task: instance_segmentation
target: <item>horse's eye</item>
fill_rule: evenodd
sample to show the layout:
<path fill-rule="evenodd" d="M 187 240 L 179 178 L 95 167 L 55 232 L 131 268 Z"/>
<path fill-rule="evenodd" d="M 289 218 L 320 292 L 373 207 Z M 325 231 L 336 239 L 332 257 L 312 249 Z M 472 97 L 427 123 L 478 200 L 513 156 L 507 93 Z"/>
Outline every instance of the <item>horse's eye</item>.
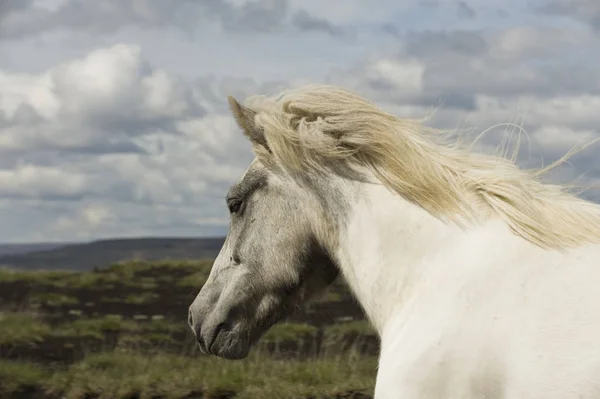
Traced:
<path fill-rule="evenodd" d="M 227 204 L 229 209 L 229 212 L 232 214 L 239 212 L 243 203 L 243 201 L 239 199 L 230 199 Z"/>

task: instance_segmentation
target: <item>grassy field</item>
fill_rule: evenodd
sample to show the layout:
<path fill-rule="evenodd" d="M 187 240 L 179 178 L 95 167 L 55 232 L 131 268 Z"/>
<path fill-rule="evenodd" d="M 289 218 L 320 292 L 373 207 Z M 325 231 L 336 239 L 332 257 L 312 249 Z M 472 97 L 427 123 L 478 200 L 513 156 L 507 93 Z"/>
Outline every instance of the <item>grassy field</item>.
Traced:
<path fill-rule="evenodd" d="M 240 361 L 228 361 L 203 355 L 199 352 L 187 325 L 187 308 L 207 276 L 212 262 L 127 262 L 91 272 L 18 272 L 0 269 L 0 398 L 327 398 L 371 398 L 377 364 L 378 340 L 344 285 L 337 283 L 323 299 L 270 330 L 247 359 Z"/>

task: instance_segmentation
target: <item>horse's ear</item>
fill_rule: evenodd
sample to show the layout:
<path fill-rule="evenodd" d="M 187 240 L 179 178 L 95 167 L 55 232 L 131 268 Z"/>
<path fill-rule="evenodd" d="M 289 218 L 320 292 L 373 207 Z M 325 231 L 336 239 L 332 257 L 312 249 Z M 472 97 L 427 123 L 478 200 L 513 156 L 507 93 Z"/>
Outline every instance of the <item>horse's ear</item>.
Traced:
<path fill-rule="evenodd" d="M 269 150 L 263 128 L 255 123 L 255 118 L 256 112 L 242 105 L 232 96 L 228 96 L 228 101 L 233 115 L 238 125 L 253 144 L 264 147 L 268 152 Z"/>

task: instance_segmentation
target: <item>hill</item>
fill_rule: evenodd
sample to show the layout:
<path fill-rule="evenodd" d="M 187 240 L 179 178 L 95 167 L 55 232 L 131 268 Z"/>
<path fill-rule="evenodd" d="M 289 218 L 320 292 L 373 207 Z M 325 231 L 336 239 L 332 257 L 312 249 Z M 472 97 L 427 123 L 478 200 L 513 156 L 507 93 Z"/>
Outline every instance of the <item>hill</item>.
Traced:
<path fill-rule="evenodd" d="M 27 244 L 0 244 L 0 256 L 7 255 L 20 254 L 32 252 L 37 251 L 54 249 L 68 244 L 64 243 L 29 243 Z"/>
<path fill-rule="evenodd" d="M 51 246 L 40 249 L 36 248 L 30 252 L 24 250 L 16 253 L 0 254 L 0 266 L 17 269 L 26 270 L 42 269 L 49 270 L 75 270 L 82 271 L 91 270 L 98 267 L 104 267 L 117 262 L 129 260 L 157 261 L 171 259 L 187 260 L 208 259 L 213 259 L 217 256 L 225 238 L 219 238 L 138 238 L 99 240 L 87 243 L 69 244 L 56 247 Z"/>

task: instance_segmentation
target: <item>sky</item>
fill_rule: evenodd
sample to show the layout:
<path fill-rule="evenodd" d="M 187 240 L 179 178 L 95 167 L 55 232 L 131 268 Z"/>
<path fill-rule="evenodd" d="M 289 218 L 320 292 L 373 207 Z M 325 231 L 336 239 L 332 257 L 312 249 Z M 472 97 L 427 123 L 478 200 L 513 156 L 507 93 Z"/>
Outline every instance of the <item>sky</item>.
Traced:
<path fill-rule="evenodd" d="M 594 0 L 205 0 L 0 0 L 0 242 L 86 241 L 112 237 L 159 236 L 213 236 L 227 233 L 228 217 L 224 199 L 228 187 L 238 179 L 254 157 L 249 143 L 240 133 L 228 111 L 226 96 L 233 95 L 240 99 L 257 94 L 274 94 L 284 89 L 310 83 L 338 84 L 360 93 L 384 109 L 404 117 L 427 117 L 427 124 L 446 129 L 460 129 L 475 136 L 489 128 L 479 148 L 493 150 L 516 130 L 506 123 L 518 124 L 525 131 L 518 163 L 524 167 L 538 167 L 549 164 L 574 147 L 600 136 L 600 1 Z M 593 186 L 583 195 L 596 202 L 600 198 L 600 153 L 600 143 L 580 153 L 548 176 L 550 180 Z"/>

